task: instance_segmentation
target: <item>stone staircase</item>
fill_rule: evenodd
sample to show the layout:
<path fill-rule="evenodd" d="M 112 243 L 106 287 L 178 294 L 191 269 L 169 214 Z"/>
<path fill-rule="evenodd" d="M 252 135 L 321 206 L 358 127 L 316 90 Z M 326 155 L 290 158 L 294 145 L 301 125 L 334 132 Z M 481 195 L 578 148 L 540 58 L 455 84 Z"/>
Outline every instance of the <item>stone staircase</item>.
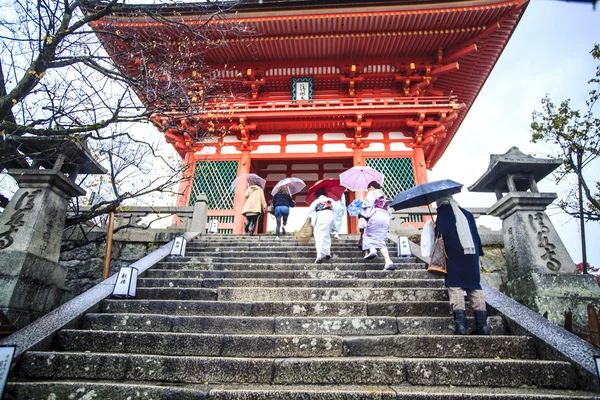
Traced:
<path fill-rule="evenodd" d="M 511 336 L 501 316 L 489 316 L 492 336 L 452 336 L 454 326 L 442 280 L 427 273 L 424 265 L 409 259 L 394 258 L 397 271 L 381 271 L 383 260 L 365 261 L 356 246 L 356 237 L 351 235 L 333 243 L 331 261 L 314 265 L 314 245 L 301 245 L 287 235 L 277 242 L 272 235 L 255 237 L 209 235 L 188 243 L 186 258 L 167 258 L 140 276 L 136 299 L 104 299 L 100 313 L 86 313 L 80 326 L 61 330 L 55 337 L 50 351 L 28 351 L 21 357 L 15 377 L 9 380 L 3 399 L 83 400 L 98 399 L 519 399 L 600 399 L 599 395 L 580 390 L 575 370 L 569 362 L 539 359 L 535 340 L 526 336 Z M 474 322 L 468 319 L 469 330 Z"/>

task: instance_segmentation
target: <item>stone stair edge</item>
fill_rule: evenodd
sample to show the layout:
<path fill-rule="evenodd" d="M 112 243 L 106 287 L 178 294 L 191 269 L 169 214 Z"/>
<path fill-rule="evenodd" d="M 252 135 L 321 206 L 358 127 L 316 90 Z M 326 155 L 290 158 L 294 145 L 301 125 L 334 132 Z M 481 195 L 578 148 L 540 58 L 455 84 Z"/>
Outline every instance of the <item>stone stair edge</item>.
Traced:
<path fill-rule="evenodd" d="M 175 384 L 168 382 L 125 382 L 101 381 L 93 382 L 72 380 L 62 381 L 46 381 L 38 384 L 47 387 L 53 387 L 52 392 L 58 393 L 58 398 L 66 398 L 75 392 L 85 395 L 91 394 L 98 395 L 102 398 L 115 398 L 115 394 L 121 398 L 143 391 L 147 400 L 185 400 L 208 399 L 249 399 L 264 400 L 276 398 L 289 399 L 293 398 L 318 400 L 361 399 L 369 398 L 385 400 L 441 400 L 464 400 L 465 393 L 469 393 L 469 399 L 478 400 L 498 399 L 501 394 L 503 399 L 540 400 L 600 399 L 600 395 L 583 391 L 522 388 L 491 388 L 466 386 L 444 387 L 413 385 L 265 385 L 233 384 Z M 5 400 L 23 399 L 15 392 L 20 390 L 26 391 L 32 383 L 23 379 L 23 381 L 8 382 Z M 32 392 L 25 392 L 30 400 L 47 400 L 47 394 L 32 398 Z"/>

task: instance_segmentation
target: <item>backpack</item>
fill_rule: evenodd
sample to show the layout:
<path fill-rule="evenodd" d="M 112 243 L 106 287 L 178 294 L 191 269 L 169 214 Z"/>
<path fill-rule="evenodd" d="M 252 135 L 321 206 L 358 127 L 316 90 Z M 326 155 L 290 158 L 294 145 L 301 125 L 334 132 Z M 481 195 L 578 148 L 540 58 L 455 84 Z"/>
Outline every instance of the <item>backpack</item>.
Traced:
<path fill-rule="evenodd" d="M 376 199 L 374 203 L 374 207 L 380 209 L 387 211 L 388 211 L 389 204 L 392 202 L 385 196 L 380 196 L 380 197 Z"/>

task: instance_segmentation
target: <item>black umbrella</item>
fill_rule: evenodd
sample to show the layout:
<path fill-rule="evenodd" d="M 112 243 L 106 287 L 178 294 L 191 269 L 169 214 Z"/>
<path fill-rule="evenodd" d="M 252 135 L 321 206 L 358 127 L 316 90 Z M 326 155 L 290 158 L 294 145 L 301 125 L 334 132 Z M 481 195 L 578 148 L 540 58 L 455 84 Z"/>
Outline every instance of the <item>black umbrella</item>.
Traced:
<path fill-rule="evenodd" d="M 397 194 L 391 204 L 391 207 L 397 210 L 426 205 L 428 205 L 443 197 L 448 197 L 456 193 L 460 193 L 463 185 L 454 181 L 446 179 L 446 180 L 435 181 L 422 184 Z"/>

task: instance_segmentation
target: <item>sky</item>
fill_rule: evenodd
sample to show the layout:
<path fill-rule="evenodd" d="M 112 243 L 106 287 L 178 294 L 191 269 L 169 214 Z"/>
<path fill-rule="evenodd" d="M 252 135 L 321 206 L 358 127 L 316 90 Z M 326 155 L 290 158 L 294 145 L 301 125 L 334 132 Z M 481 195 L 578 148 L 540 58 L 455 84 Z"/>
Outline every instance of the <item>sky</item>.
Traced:
<path fill-rule="evenodd" d="M 490 154 L 504 154 L 514 145 L 524 153 L 543 158 L 559 156 L 557 149 L 545 143 L 532 144 L 530 127 L 533 110 L 542 110 L 541 100 L 547 93 L 555 104 L 570 98 L 573 109 L 584 109 L 586 95 L 591 88 L 586 82 L 594 76 L 598 62 L 589 54 L 595 43 L 600 43 L 600 10 L 593 11 L 592 4 L 551 0 L 532 0 L 509 42 L 447 150 L 440 160 L 428 174 L 429 181 L 448 178 L 464 184 L 463 192 L 455 197 L 463 207 L 489 207 L 496 202 L 495 194 L 469 193 L 466 188 L 476 182 L 486 171 L 490 160 Z M 551 205 L 546 212 L 575 263 L 582 262 L 579 222 Z M 588 222 L 585 227 L 588 262 L 594 266 L 600 266 L 600 222 Z M 557 186 L 551 175 L 538 184 L 539 192 L 555 192 L 560 197 L 565 195 L 566 185 Z M 481 217 L 477 223 L 499 230 L 502 222 L 496 217 Z M 586 180 L 600 181 L 600 159 L 587 171 Z"/>

